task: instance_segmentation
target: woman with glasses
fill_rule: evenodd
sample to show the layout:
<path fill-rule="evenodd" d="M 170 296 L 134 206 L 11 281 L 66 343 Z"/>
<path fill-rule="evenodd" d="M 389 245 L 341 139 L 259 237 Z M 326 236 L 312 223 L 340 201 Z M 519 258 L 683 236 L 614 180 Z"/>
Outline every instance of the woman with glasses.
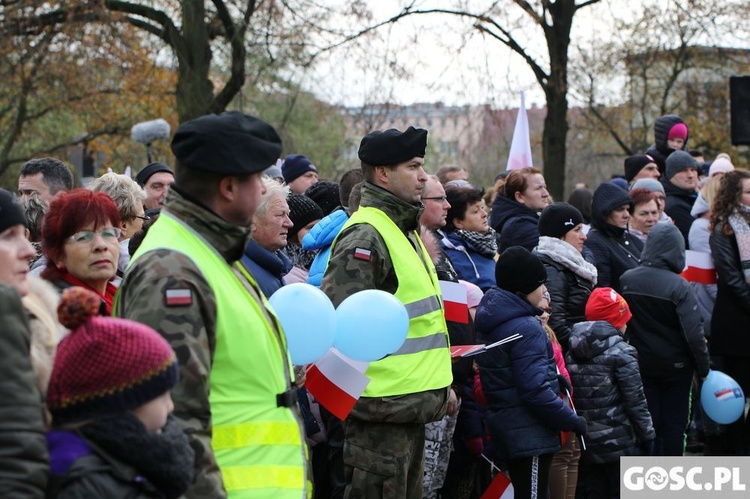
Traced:
<path fill-rule="evenodd" d="M 130 238 L 141 230 L 144 222 L 151 218 L 144 214 L 144 203 L 147 196 L 145 191 L 132 179 L 126 175 L 109 172 L 94 180 L 88 187 L 93 191 L 106 193 L 113 200 L 119 211 L 121 235 L 119 241 L 118 277 L 122 277 L 130 258 L 128 247 Z"/>
<path fill-rule="evenodd" d="M 81 286 L 96 292 L 102 299 L 102 314 L 110 315 L 116 288 L 111 282 L 116 275 L 119 252 L 119 239 L 122 233 L 120 226 L 121 220 L 118 208 L 107 194 L 80 188 L 58 195 L 51 203 L 49 212 L 44 221 L 42 233 L 42 247 L 48 263 L 41 275 L 61 290 L 71 286 Z"/>

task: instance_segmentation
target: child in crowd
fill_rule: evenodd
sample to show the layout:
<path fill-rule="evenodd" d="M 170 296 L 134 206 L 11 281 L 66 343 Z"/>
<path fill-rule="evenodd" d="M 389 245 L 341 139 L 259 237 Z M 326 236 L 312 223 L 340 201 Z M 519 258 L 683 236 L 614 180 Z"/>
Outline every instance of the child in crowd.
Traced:
<path fill-rule="evenodd" d="M 586 419 L 588 427 L 586 440 L 587 450 L 583 457 L 588 461 L 587 472 L 588 497 L 619 497 L 620 484 L 619 457 L 653 453 L 655 433 L 642 385 L 636 350 L 623 339 L 627 321 L 633 316 L 625 299 L 611 288 L 596 288 L 591 294 L 586 305 L 585 312 L 588 322 L 575 324 L 570 337 L 570 346 L 566 360 L 572 383 L 575 388 L 574 401 L 578 412 Z"/>
<path fill-rule="evenodd" d="M 586 432 L 586 423 L 559 397 L 560 389 L 552 345 L 538 317 L 542 314 L 541 305 L 547 277 L 545 268 L 539 258 L 522 247 L 510 247 L 500 255 L 495 268 L 497 287 L 490 288 L 485 294 L 478 308 L 475 322 L 479 342 L 489 344 L 520 335 L 517 339 L 490 349 L 476 358 L 480 370 L 481 386 L 488 405 L 487 420 L 496 459 L 504 459 L 507 463 L 516 499 L 543 497 L 547 494 L 552 456 L 561 449 L 560 432 L 574 430 L 578 433 Z"/>
<path fill-rule="evenodd" d="M 186 491 L 193 478 L 194 454 L 182 429 L 170 415 L 173 409 L 170 393 L 179 376 L 177 359 L 170 346 L 156 331 L 133 321 L 97 316 L 101 299 L 94 293 L 79 287 L 73 287 L 64 291 L 58 310 L 60 322 L 72 331 L 59 344 L 48 388 L 47 401 L 54 427 L 47 435 L 51 473 L 48 497 L 71 498 L 97 497 L 118 498 L 178 498 Z"/>

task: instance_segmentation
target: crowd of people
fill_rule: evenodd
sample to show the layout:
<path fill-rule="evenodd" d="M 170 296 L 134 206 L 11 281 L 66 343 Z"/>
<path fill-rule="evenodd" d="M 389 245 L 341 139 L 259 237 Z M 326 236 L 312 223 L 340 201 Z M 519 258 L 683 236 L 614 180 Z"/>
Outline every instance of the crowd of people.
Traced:
<path fill-rule="evenodd" d="M 620 456 L 682 456 L 688 450 L 709 455 L 747 455 L 750 450 L 750 422 L 743 417 L 731 425 L 715 424 L 692 400 L 712 366 L 729 374 L 750 394 L 750 171 L 735 169 L 726 153 L 707 163 L 700 152 L 688 149 L 689 127 L 678 115 L 661 116 L 654 125 L 655 143 L 647 152 L 626 158 L 622 173 L 592 190 L 580 185 L 565 202 L 551 199 L 541 170 L 530 168 L 501 172 L 490 190 L 471 182 L 468 170 L 450 164 L 428 175 L 427 129 L 373 131 L 362 138 L 358 153 L 361 165 L 345 172 L 338 182 L 319 178 L 317 166 L 304 154 L 282 155 L 282 140 L 270 124 L 236 111 L 196 118 L 181 125 L 172 138 L 173 166 L 152 162 L 134 177 L 109 172 L 78 188 L 66 164 L 52 157 L 29 160 L 20 170 L 17 196 L 0 189 L 0 321 L 4 329 L 0 367 L 0 490 L 4 497 L 322 498 L 479 498 L 499 471 L 509 474 L 517 498 L 618 498 Z M 410 320 L 406 340 L 396 352 L 362 367 L 370 382 L 343 421 L 306 390 L 306 366 L 292 366 L 283 329 L 268 299 L 291 282 L 318 286 L 335 307 L 357 291 L 376 289 L 390 293 L 403 304 Z M 716 280 L 690 283 L 682 277 L 688 250 L 713 260 Z M 475 357 L 452 353 L 451 346 L 487 345 Z"/>

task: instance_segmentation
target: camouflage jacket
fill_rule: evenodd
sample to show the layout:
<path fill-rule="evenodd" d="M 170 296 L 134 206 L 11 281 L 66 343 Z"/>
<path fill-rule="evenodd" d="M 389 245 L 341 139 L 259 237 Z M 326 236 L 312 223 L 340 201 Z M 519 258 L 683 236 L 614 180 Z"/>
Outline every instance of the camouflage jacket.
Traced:
<path fill-rule="evenodd" d="M 220 473 L 211 448 L 212 423 L 209 402 L 209 380 L 216 340 L 217 307 L 215 294 L 199 269 L 189 258 L 181 253 L 165 249 L 157 249 L 141 255 L 128 269 L 121 285 L 117 303 L 117 315 L 149 325 L 161 333 L 173 347 L 180 363 L 181 379 L 172 391 L 175 407 L 174 414 L 188 434 L 196 456 L 196 480 L 185 496 L 189 498 L 226 498 Z M 187 224 L 217 250 L 228 263 L 236 262 L 242 255 L 251 230 L 230 224 L 203 206 L 191 200 L 173 187 L 169 191 L 164 209 Z M 165 292 L 170 289 L 191 289 L 193 300 L 188 306 L 165 307 Z M 260 301 L 257 291 L 238 274 L 250 293 Z M 158 220 L 150 230 L 159 230 Z"/>
<path fill-rule="evenodd" d="M 384 239 L 372 225 L 358 224 L 344 229 L 333 244 L 330 259 L 321 284 L 321 289 L 330 299 L 336 307 L 347 297 L 357 292 L 368 289 L 379 289 L 394 294 L 398 287 L 398 279 Z M 350 416 L 369 421 L 385 421 L 393 423 L 424 423 L 439 419 L 446 413 L 448 388 L 406 395 L 398 397 L 371 398 L 361 397 Z M 407 203 L 388 191 L 365 181 L 362 188 L 362 197 L 360 206 L 377 208 L 386 213 L 403 232 L 415 248 L 417 247 L 419 220 L 424 207 Z M 368 250 L 370 257 L 366 260 L 354 257 L 357 249 Z"/>

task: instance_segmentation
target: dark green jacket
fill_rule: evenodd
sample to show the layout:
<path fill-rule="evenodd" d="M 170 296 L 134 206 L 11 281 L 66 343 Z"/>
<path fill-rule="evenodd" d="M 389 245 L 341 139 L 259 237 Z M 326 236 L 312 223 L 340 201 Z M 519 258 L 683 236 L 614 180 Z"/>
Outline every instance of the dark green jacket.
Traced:
<path fill-rule="evenodd" d="M 39 391 L 36 385 L 30 359 L 30 333 L 28 320 L 16 289 L 0 284 L 0 359 L 0 498 L 44 498 L 48 478 L 48 456 L 44 433 L 43 408 Z"/>

